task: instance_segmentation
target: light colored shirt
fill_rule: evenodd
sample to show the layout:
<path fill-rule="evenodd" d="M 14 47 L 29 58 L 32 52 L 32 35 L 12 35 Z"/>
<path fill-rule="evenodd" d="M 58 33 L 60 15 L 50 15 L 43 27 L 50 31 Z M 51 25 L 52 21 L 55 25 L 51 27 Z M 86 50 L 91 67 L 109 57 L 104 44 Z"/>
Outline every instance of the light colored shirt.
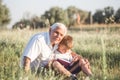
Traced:
<path fill-rule="evenodd" d="M 60 52 L 56 50 L 55 49 L 54 54 L 52 54 L 54 59 L 56 60 L 59 59 L 70 63 L 70 61 L 71 63 L 73 59 L 71 54 L 71 50 L 67 51 L 69 52 L 64 53 L 60 53 Z"/>
<path fill-rule="evenodd" d="M 48 32 L 42 32 L 44 33 L 40 33 L 35 35 L 31 38 L 24 51 L 22 56 L 21 63 L 23 67 L 23 60 L 24 56 L 25 56 L 31 59 L 31 65 L 30 63 L 31 67 L 34 66 L 35 67 L 36 65 L 36 67 L 40 66 L 44 66 L 43 67 L 48 63 L 50 54 L 54 51 L 51 50 L 55 50 L 56 46 L 55 47 L 51 47 L 50 43 L 50 39 L 49 34 Z"/>

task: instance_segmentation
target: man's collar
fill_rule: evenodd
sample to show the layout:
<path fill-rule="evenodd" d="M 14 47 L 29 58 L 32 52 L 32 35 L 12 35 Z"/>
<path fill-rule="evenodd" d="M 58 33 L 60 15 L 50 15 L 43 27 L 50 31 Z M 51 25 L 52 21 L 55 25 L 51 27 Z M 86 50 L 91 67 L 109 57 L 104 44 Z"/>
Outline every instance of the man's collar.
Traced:
<path fill-rule="evenodd" d="M 47 40 L 46 38 L 47 42 L 46 40 L 47 45 L 51 45 L 49 32 L 47 32 L 47 38 L 46 36 Z"/>

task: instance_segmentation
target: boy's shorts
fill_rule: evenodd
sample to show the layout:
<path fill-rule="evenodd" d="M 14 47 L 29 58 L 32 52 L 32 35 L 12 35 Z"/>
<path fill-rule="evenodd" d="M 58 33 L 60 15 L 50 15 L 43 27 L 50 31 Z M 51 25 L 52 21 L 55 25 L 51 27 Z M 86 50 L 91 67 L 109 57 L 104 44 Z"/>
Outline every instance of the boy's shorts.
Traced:
<path fill-rule="evenodd" d="M 73 74 L 78 74 L 81 70 L 81 68 L 79 64 L 79 60 L 71 64 L 72 63 L 62 60 L 58 59 L 56 60 L 60 63 L 68 70 Z"/>

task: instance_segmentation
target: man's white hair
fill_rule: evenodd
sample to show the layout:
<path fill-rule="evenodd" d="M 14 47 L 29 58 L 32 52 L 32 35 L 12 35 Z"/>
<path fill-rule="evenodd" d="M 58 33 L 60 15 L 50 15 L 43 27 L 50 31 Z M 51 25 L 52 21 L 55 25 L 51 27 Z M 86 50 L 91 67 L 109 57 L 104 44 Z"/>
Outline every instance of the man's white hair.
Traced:
<path fill-rule="evenodd" d="M 68 34 L 67 33 L 67 28 L 64 24 L 60 23 L 54 23 L 51 27 L 50 26 L 51 30 L 56 30 L 54 29 L 59 28 L 64 29 L 65 32 L 64 35 Z"/>

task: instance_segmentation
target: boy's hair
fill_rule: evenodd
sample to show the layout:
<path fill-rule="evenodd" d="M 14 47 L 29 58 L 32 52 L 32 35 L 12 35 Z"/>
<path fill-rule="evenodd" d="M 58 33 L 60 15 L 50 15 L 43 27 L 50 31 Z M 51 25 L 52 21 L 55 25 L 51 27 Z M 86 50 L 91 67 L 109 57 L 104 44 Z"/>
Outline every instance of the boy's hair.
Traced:
<path fill-rule="evenodd" d="M 59 44 L 60 45 L 64 45 L 69 49 L 71 49 L 73 46 L 73 39 L 70 35 L 66 35 Z"/>

